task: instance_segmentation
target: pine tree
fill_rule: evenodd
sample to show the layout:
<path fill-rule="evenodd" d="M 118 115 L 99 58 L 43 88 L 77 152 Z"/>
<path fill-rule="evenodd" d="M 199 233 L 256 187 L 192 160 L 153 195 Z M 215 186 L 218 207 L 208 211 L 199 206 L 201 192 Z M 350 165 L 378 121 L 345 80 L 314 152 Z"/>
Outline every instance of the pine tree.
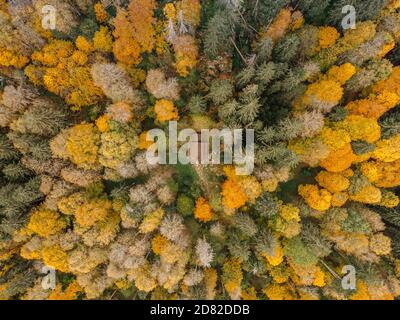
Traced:
<path fill-rule="evenodd" d="M 349 94 L 356 94 L 360 92 L 365 88 L 381 80 L 388 78 L 392 72 L 393 66 L 387 59 L 379 60 L 374 59 L 374 60 L 369 61 L 361 67 L 353 77 L 345 84 L 346 90 Z"/>
<path fill-rule="evenodd" d="M 265 164 L 269 162 L 280 166 L 284 165 L 285 166 L 293 168 L 297 166 L 299 160 L 298 159 L 295 153 L 288 149 L 285 143 L 281 142 L 267 147 L 259 147 L 258 145 L 255 151 L 256 155 L 255 159 L 256 159 L 257 164 L 261 165 Z"/>
<path fill-rule="evenodd" d="M 22 227 L 26 223 L 28 211 L 33 204 L 41 200 L 43 195 L 39 190 L 40 182 L 39 178 L 35 177 L 29 180 L 25 183 L 19 184 L 8 184 L 1 188 L 0 189 L 0 232 L 3 237 L 11 236 L 14 232 Z"/>
<path fill-rule="evenodd" d="M 347 218 L 342 222 L 341 226 L 344 231 L 353 233 L 368 234 L 372 231 L 370 226 L 366 220 L 361 216 L 359 214 L 356 210 L 352 209 L 349 209 Z"/>
<path fill-rule="evenodd" d="M 95 32 L 100 28 L 94 19 L 86 18 L 80 24 L 78 28 L 79 28 L 80 34 L 84 35 L 87 39 L 93 39 Z"/>
<path fill-rule="evenodd" d="M 304 243 L 300 237 L 296 237 L 289 239 L 287 243 L 284 248 L 284 252 L 286 256 L 287 256 L 297 265 L 305 267 L 316 264 L 318 258 L 313 253 Z"/>
<path fill-rule="evenodd" d="M 329 24 L 337 26 L 339 29 L 341 26 L 341 22 L 344 16 L 341 9 L 347 5 L 351 5 L 355 8 L 357 15 L 357 21 L 361 21 L 370 20 L 374 19 L 385 5 L 387 4 L 389 0 L 372 0 L 368 1 L 360 0 L 336 0 L 338 1 L 333 1 L 331 6 L 327 13 L 324 21 Z"/>
<path fill-rule="evenodd" d="M 255 75 L 255 70 L 256 72 L 254 65 L 250 65 L 242 69 L 237 76 L 237 84 L 239 87 L 243 87 L 249 84 L 253 79 Z"/>
<path fill-rule="evenodd" d="M 333 109 L 328 116 L 328 119 L 333 122 L 337 122 L 342 121 L 346 118 L 348 114 L 348 110 L 345 108 L 341 106 L 338 106 Z"/>
<path fill-rule="evenodd" d="M 278 123 L 276 130 L 278 138 L 283 141 L 287 140 L 291 140 L 301 135 L 303 130 L 303 123 L 298 119 L 287 118 L 282 120 Z"/>
<path fill-rule="evenodd" d="M 249 259 L 245 262 L 243 264 L 243 270 L 244 270 L 252 275 L 255 275 L 259 277 L 266 276 L 266 265 L 262 257 L 261 259 L 254 254 L 252 254 Z"/>
<path fill-rule="evenodd" d="M 256 54 L 257 52 L 256 58 L 256 62 L 259 64 L 266 63 L 272 58 L 273 44 L 274 46 L 272 39 L 268 37 L 264 38 L 266 39 L 263 39 L 257 43 Z"/>
<path fill-rule="evenodd" d="M 268 192 L 264 192 L 257 200 L 257 202 L 254 207 L 254 208 L 258 214 L 262 217 L 266 217 L 268 218 L 273 217 L 277 215 L 279 211 L 279 202 L 277 198 L 270 193 Z"/>
<path fill-rule="evenodd" d="M 239 122 L 236 118 L 236 115 L 238 111 L 240 106 L 238 102 L 235 100 L 231 100 L 226 103 L 220 106 L 218 110 L 218 115 L 221 120 L 229 126 L 235 126 L 235 124 Z"/>
<path fill-rule="evenodd" d="M 385 234 L 386 234 L 391 238 L 392 242 L 392 253 L 395 258 L 400 259 L 400 227 L 395 226 L 397 227 L 388 226 L 386 229 Z"/>
<path fill-rule="evenodd" d="M 266 127 L 256 133 L 256 139 L 262 144 L 266 146 L 270 145 L 270 144 L 276 142 L 274 141 L 279 141 L 279 134 L 276 129 L 277 128 L 271 127 Z"/>
<path fill-rule="evenodd" d="M 259 109 L 261 106 L 257 97 L 253 98 L 255 99 L 249 101 L 245 104 L 240 105 L 239 110 L 239 114 L 240 119 L 243 124 L 248 125 L 252 124 L 256 119 L 259 112 Z"/>
<path fill-rule="evenodd" d="M 32 287 L 37 276 L 34 268 L 31 261 L 27 261 L 21 258 L 15 257 L 5 262 L 0 262 L 0 268 L 4 271 L 0 280 L 0 284 L 4 289 L 0 293 L 0 299 L 16 299 L 20 295 L 26 292 L 28 288 Z"/>
<path fill-rule="evenodd" d="M 44 138 L 37 135 L 27 134 L 22 134 L 15 132 L 9 132 L 7 136 L 12 142 L 15 148 L 19 151 L 25 155 L 30 155 L 38 160 L 48 160 L 52 158 L 52 154 L 50 148 L 48 140 L 44 139 Z"/>
<path fill-rule="evenodd" d="M 20 185 L 17 186 L 12 192 L 11 196 L 13 200 L 17 203 L 25 206 L 28 207 L 33 203 L 34 203 L 41 199 L 43 195 L 42 194 L 39 190 L 40 184 L 40 178 L 38 177 L 33 177 L 24 184 Z"/>
<path fill-rule="evenodd" d="M 273 62 L 268 62 L 270 63 L 265 63 L 261 64 L 257 70 L 256 75 L 256 80 L 259 85 L 264 88 L 270 84 L 270 82 L 274 80 L 275 78 L 279 77 L 279 74 L 280 64 L 276 64 Z"/>

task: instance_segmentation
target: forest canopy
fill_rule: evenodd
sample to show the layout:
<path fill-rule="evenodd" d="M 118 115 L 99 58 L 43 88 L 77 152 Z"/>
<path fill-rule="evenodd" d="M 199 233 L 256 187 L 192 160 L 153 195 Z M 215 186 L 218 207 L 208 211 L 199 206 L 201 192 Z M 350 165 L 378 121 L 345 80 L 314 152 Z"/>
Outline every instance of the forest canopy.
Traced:
<path fill-rule="evenodd" d="M 395 300 L 400 296 L 400 0 L 158 0 L 0 0 L 0 299 L 51 300 L 99 299 L 302 300 Z M 151 164 L 146 156 L 154 141 L 147 140 L 149 131 L 159 128 L 170 139 L 169 124 L 172 120 L 178 122 L 178 129 L 254 129 L 254 171 L 249 175 L 238 175 L 234 164 Z M 54 284 L 44 287 L 42 278 L 53 269 Z M 347 287 L 343 280 L 350 265 L 356 271 Z"/>

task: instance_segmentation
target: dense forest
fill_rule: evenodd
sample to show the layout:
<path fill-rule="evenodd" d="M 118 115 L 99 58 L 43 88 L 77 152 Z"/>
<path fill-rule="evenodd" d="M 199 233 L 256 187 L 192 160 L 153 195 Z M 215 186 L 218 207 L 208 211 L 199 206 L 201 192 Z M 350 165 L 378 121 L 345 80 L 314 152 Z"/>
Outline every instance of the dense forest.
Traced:
<path fill-rule="evenodd" d="M 97 299 L 280 300 L 392 300 L 400 297 L 400 0 L 163 0 L 0 0 L 0 299 L 49 300 Z M 145 156 L 155 141 L 148 138 L 152 129 L 162 129 L 169 139 L 169 122 L 178 121 L 178 129 L 254 129 L 254 171 L 249 175 L 239 175 L 236 164 L 151 164 Z"/>

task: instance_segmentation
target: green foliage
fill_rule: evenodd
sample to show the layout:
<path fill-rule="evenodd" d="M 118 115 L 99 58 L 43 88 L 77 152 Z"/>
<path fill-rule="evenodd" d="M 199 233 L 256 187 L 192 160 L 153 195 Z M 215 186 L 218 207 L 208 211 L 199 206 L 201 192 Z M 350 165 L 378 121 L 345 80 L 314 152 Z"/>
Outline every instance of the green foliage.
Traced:
<path fill-rule="evenodd" d="M 96 199 L 105 196 L 104 192 L 105 188 L 105 187 L 102 181 L 98 181 L 98 182 L 91 183 L 90 185 L 85 188 L 85 196 L 89 199 Z"/>
<path fill-rule="evenodd" d="M 270 63 L 265 63 L 261 64 L 256 73 L 256 79 L 257 83 L 263 87 L 265 87 L 270 84 L 270 82 L 274 80 L 275 78 L 279 78 L 279 73 L 281 69 L 282 64 L 277 64 L 273 62 L 268 62 Z"/>
<path fill-rule="evenodd" d="M 389 208 L 379 207 L 379 213 L 382 218 L 386 221 L 395 226 L 400 228 L 400 212 L 398 207 L 394 208 Z"/>
<path fill-rule="evenodd" d="M 285 143 L 276 143 L 278 144 L 263 147 L 259 147 L 256 151 L 256 162 L 261 165 L 269 162 L 277 166 L 282 166 L 283 164 L 288 167 L 293 168 L 298 165 L 298 159 L 296 154 L 292 151 L 288 149 Z"/>
<path fill-rule="evenodd" d="M 266 38 L 261 40 L 257 45 L 257 53 L 256 60 L 259 64 L 268 62 L 272 57 L 273 45 L 273 40 L 268 37 Z"/>
<path fill-rule="evenodd" d="M 300 136 L 303 130 L 303 123 L 299 120 L 297 119 L 287 118 L 282 120 L 278 123 L 276 133 L 277 131 L 277 137 L 281 140 L 290 140 Z"/>
<path fill-rule="evenodd" d="M 239 105 L 239 111 L 238 115 L 240 120 L 243 124 L 249 124 L 253 123 L 256 119 L 260 109 L 261 105 L 258 98 L 257 93 L 258 85 L 250 85 L 245 88 L 241 96 L 241 100 L 242 104 Z"/>
<path fill-rule="evenodd" d="M 289 258 L 296 264 L 305 267 L 316 264 L 318 260 L 317 256 L 306 246 L 300 237 L 295 237 L 290 239 L 289 239 L 287 243 L 284 247 L 284 254 Z"/>
<path fill-rule="evenodd" d="M 13 235 L 13 233 L 24 225 L 26 221 L 28 211 L 33 204 L 41 200 L 43 195 L 39 190 L 40 184 L 40 180 L 37 176 L 29 180 L 25 183 L 13 184 L 8 184 L 0 188 L 0 234 L 4 237 Z"/>
<path fill-rule="evenodd" d="M 320 24 L 324 24 L 324 19 L 326 18 L 325 14 L 328 7 L 329 7 L 331 0 L 300 0 L 298 3 L 299 8 L 305 17 L 307 21 L 307 22 L 319 25 Z"/>
<path fill-rule="evenodd" d="M 319 228 L 316 224 L 310 221 L 306 222 L 302 225 L 301 237 L 302 241 L 310 250 L 313 254 L 319 258 L 326 257 L 331 253 L 332 249 L 332 244 L 327 239 L 323 237 Z"/>
<path fill-rule="evenodd" d="M 27 289 L 33 286 L 35 280 L 37 275 L 30 261 L 27 261 L 20 258 L 14 258 L 10 261 L 7 261 L 8 265 L 0 261 L 0 269 L 5 271 L 0 278 L 0 285 L 5 285 L 5 287 L 0 293 L 0 299 L 9 299 L 16 298 L 20 295 L 26 292 Z"/>
<path fill-rule="evenodd" d="M 392 72 L 393 66 L 387 59 L 379 60 L 374 59 L 374 60 L 369 61 L 361 68 L 357 72 L 346 84 L 346 90 L 353 94 L 360 92 L 365 88 L 381 80 L 388 78 Z"/>
<path fill-rule="evenodd" d="M 347 218 L 342 222 L 342 229 L 347 232 L 357 233 L 368 234 L 372 231 L 370 226 L 368 222 L 359 215 L 356 210 L 352 209 L 349 209 Z"/>
<path fill-rule="evenodd" d="M 178 195 L 177 204 L 177 211 L 184 216 L 188 216 L 193 214 L 194 206 L 194 200 L 188 196 L 184 194 L 183 194 L 179 196 Z"/>
<path fill-rule="evenodd" d="M 0 160 L 7 161 L 9 161 L 17 158 L 18 156 L 18 151 L 13 148 L 12 143 L 7 137 L 6 135 L 2 134 L 0 134 Z"/>
<path fill-rule="evenodd" d="M 392 112 L 389 112 L 379 119 L 379 123 L 381 127 L 382 133 L 382 137 L 386 139 L 400 133 L 400 109 L 398 105 Z"/>
<path fill-rule="evenodd" d="M 257 259 L 257 258 L 253 253 L 248 260 L 243 263 L 243 270 L 253 275 L 261 276 L 267 273 L 266 269 L 265 264 L 262 257 L 262 259 Z"/>
<path fill-rule="evenodd" d="M 15 181 L 22 180 L 32 175 L 32 172 L 20 164 L 18 163 L 12 163 L 7 165 L 1 170 L 6 178 L 10 181 Z"/>
<path fill-rule="evenodd" d="M 28 133 L 47 136 L 53 136 L 59 132 L 66 124 L 66 115 L 64 111 L 60 109 L 54 108 L 46 108 L 42 106 L 35 108 L 30 108 L 18 119 L 17 126 L 18 131 L 24 133 Z"/>
<path fill-rule="evenodd" d="M 291 34 L 287 36 L 282 38 L 276 45 L 273 50 L 273 55 L 274 61 L 289 63 L 293 61 L 297 54 L 299 49 L 300 41 L 299 37 L 295 34 Z"/>
<path fill-rule="evenodd" d="M 328 116 L 329 120 L 333 122 L 338 122 L 344 120 L 348 114 L 348 112 L 346 108 L 340 106 L 335 108 L 334 108 Z"/>
<path fill-rule="evenodd" d="M 350 176 L 350 184 L 349 193 L 353 195 L 359 193 L 362 189 L 370 184 L 367 178 L 357 171 L 351 178 Z"/>
<path fill-rule="evenodd" d="M 249 12 L 254 15 L 259 23 L 267 26 L 276 15 L 280 9 L 290 4 L 290 0 L 263 1 L 262 1 L 250 0 L 251 1 L 246 1 Z"/>
<path fill-rule="evenodd" d="M 129 185 L 125 185 L 123 184 L 112 188 L 110 192 L 110 195 L 112 199 L 114 199 L 122 201 L 123 203 L 127 203 L 129 200 Z M 107 183 L 106 181 L 105 186 L 107 189 Z"/>
<path fill-rule="evenodd" d="M 210 91 L 208 95 L 209 99 L 211 99 L 213 103 L 218 104 L 222 104 L 226 102 L 233 94 L 233 86 L 230 82 L 229 80 L 217 79 L 212 82 L 210 87 Z"/>
<path fill-rule="evenodd" d="M 357 16 L 357 21 L 363 21 L 375 18 L 383 7 L 388 3 L 388 0 L 371 0 L 367 1 L 361 0 L 335 0 L 337 1 L 332 1 L 332 5 L 327 13 L 327 16 L 324 21 L 330 25 L 334 25 L 340 28 L 343 17 L 346 15 L 342 13 L 342 8 L 347 5 L 351 5 L 355 8 Z"/>
<path fill-rule="evenodd" d="M 239 103 L 235 100 L 231 100 L 219 107 L 218 112 L 219 118 L 223 121 L 229 125 L 238 122 L 235 117 L 239 108 Z"/>
<path fill-rule="evenodd" d="M 210 58 L 214 58 L 221 53 L 230 51 L 232 46 L 231 41 L 233 34 L 233 29 L 232 22 L 229 17 L 224 10 L 220 9 L 215 14 L 208 22 L 205 32 L 204 45 L 205 52 Z"/>
<path fill-rule="evenodd" d="M 275 251 L 277 245 L 277 241 L 271 232 L 264 230 L 259 233 L 255 239 L 255 248 L 257 252 L 267 254 L 269 255 L 273 255 Z"/>
<path fill-rule="evenodd" d="M 352 148 L 355 154 L 360 155 L 375 151 L 375 145 L 373 144 L 368 143 L 364 141 L 354 141 L 351 143 L 352 147 Z"/>
<path fill-rule="evenodd" d="M 126 212 L 128 217 L 136 221 L 138 221 L 142 220 L 145 215 L 145 207 L 143 203 L 136 203 L 132 204 L 130 202 L 127 206 L 126 204 Z"/>
<path fill-rule="evenodd" d="M 398 90 L 393 71 L 400 61 L 398 44 L 384 60 L 381 47 L 399 31 L 398 10 L 378 12 L 389 0 L 222 0 L 200 1 L 201 15 L 196 17 L 195 1 L 147 1 L 142 7 L 138 0 L 135 9 L 147 11 L 141 20 L 124 29 L 124 22 L 112 19 L 120 9 L 127 10 L 132 0 L 110 1 L 57 1 L 60 5 L 57 14 L 72 22 L 48 37 L 33 28 L 41 11 L 27 1 L 18 6 L 3 0 L 0 11 L 8 11 L 1 23 L 0 46 L 12 51 L 0 56 L 0 299 L 21 298 L 23 294 L 46 297 L 49 292 L 41 290 L 37 271 L 43 263 L 52 265 L 51 259 L 67 261 L 71 271 L 57 276 L 63 290 L 77 281 L 82 288 L 76 299 L 217 299 L 246 298 L 245 291 L 262 299 L 274 294 L 286 294 L 295 299 L 310 295 L 324 299 L 351 299 L 352 292 L 344 290 L 335 274 L 345 264 L 356 266 L 357 279 L 364 280 L 371 298 L 397 295 L 396 258 L 400 259 L 400 207 L 388 208 L 357 203 L 352 196 L 377 183 L 361 174 L 359 158 L 343 173 L 350 181 L 350 187 L 344 191 L 351 198 L 340 208 L 335 207 L 341 194 L 316 179 L 321 170 L 337 172 L 327 166 L 335 150 L 341 149 L 342 135 L 328 130 L 319 135 L 320 128 L 349 131 L 353 153 L 360 155 L 373 152 L 378 141 L 400 134 L 400 114 L 397 106 L 378 119 L 383 138 L 368 144 L 362 131 L 369 123 L 366 119 L 350 128 L 337 123 L 349 116 L 346 106 L 353 101 L 369 97 L 371 93 L 391 102 Z M 155 78 L 152 84 L 158 92 L 165 88 L 175 92 L 158 112 L 179 120 L 179 128 L 194 126 L 197 131 L 205 127 L 255 130 L 255 169 L 249 178 L 236 175 L 226 165 L 153 165 L 147 162 L 143 132 L 153 129 L 167 130 L 168 122 L 154 121 L 154 106 L 161 95 L 154 96 L 145 76 L 150 69 L 159 69 L 166 77 Z M 342 6 L 351 4 L 357 8 L 357 23 L 370 18 L 378 33 L 371 37 L 362 29 L 355 30 L 326 49 L 336 39 L 334 32 L 321 33 L 320 26 L 335 26 L 341 34 Z M 96 133 L 92 141 L 83 140 L 79 153 L 91 164 L 84 169 L 71 162 L 70 130 L 76 128 L 76 137 L 85 136 L 85 127 Z M 101 88 L 93 85 L 93 64 L 118 64 L 122 69 L 104 82 Z M 334 69 L 327 74 L 329 67 L 348 62 L 354 64 L 357 72 L 347 81 Z M 340 88 L 318 87 L 318 81 L 336 77 L 343 88 L 343 98 Z M 97 21 L 94 3 L 101 3 L 109 15 L 107 21 Z M 48 237 L 32 229 L 58 224 L 51 220 L 63 220 Z M 383 200 L 393 200 L 400 188 L 380 188 Z M 90 101 L 89 106 L 67 110 L 64 101 Z M 110 33 L 111 39 L 92 39 L 102 24 Z M 338 102 L 329 114 L 315 112 L 315 104 L 328 105 Z M 93 43 L 93 49 L 77 48 L 78 35 Z M 325 284 L 322 289 L 316 284 L 322 274 L 311 274 L 317 265 L 323 269 Z M 29 58 L 26 65 L 14 67 L 14 55 Z M 384 90 L 375 92 L 374 83 L 390 78 Z M 121 97 L 103 94 L 107 86 L 120 90 Z M 166 40 L 162 31 L 167 25 L 175 30 Z M 41 256 L 31 261 L 20 258 L 25 253 L 33 257 L 37 251 Z M 79 224 L 86 218 L 94 222 L 85 228 Z M 369 161 L 384 161 L 374 153 Z M 204 207 L 195 204 L 201 196 L 205 201 Z M 105 200 L 105 210 L 95 206 Z M 275 19 L 283 7 L 285 16 Z M 47 221 L 34 221 L 43 214 Z M 99 41 L 108 49 L 98 49 Z M 70 65 L 80 65 L 71 71 Z M 188 73 L 181 72 L 187 65 Z"/>
<path fill-rule="evenodd" d="M 204 99 L 201 95 L 195 95 L 191 97 L 188 103 L 188 108 L 191 114 L 201 114 L 205 113 L 207 105 L 206 101 L 205 97 Z"/>
<path fill-rule="evenodd" d="M 254 236 L 257 232 L 258 230 L 257 226 L 252 218 L 247 214 L 246 214 L 240 213 L 242 214 L 238 214 L 234 217 L 234 221 L 233 221 L 235 228 L 239 229 L 243 235 L 250 238 Z"/>
<path fill-rule="evenodd" d="M 191 195 L 195 198 L 200 197 L 201 193 L 201 188 L 199 182 L 199 178 L 196 172 L 191 165 L 183 165 L 178 163 L 176 166 L 176 171 L 175 180 L 178 186 L 178 190 L 184 192 Z"/>
<path fill-rule="evenodd" d="M 255 65 L 250 65 L 242 69 L 237 76 L 237 85 L 241 87 L 242 87 L 249 84 L 251 82 L 255 75 L 256 70 L 254 66 Z"/>
<path fill-rule="evenodd" d="M 50 160 L 52 156 L 48 141 L 42 137 L 37 135 L 27 134 L 22 134 L 15 132 L 9 132 L 8 137 L 12 142 L 15 148 L 19 151 L 25 155 L 29 155 L 38 160 L 46 161 L 44 160 Z"/>
<path fill-rule="evenodd" d="M 254 207 L 255 210 L 260 216 L 265 217 L 273 217 L 278 214 L 279 210 L 279 204 L 278 199 L 268 192 L 264 192 L 257 200 L 257 201 Z"/>
<path fill-rule="evenodd" d="M 88 39 L 92 39 L 95 33 L 98 29 L 99 27 L 94 19 L 87 18 L 83 20 L 79 26 L 79 31 L 82 35 Z"/>
<path fill-rule="evenodd" d="M 250 255 L 250 246 L 248 242 L 242 239 L 234 232 L 232 232 L 229 237 L 227 242 L 227 246 L 230 253 L 232 257 L 237 258 L 242 262 L 246 261 L 249 259 Z"/>

